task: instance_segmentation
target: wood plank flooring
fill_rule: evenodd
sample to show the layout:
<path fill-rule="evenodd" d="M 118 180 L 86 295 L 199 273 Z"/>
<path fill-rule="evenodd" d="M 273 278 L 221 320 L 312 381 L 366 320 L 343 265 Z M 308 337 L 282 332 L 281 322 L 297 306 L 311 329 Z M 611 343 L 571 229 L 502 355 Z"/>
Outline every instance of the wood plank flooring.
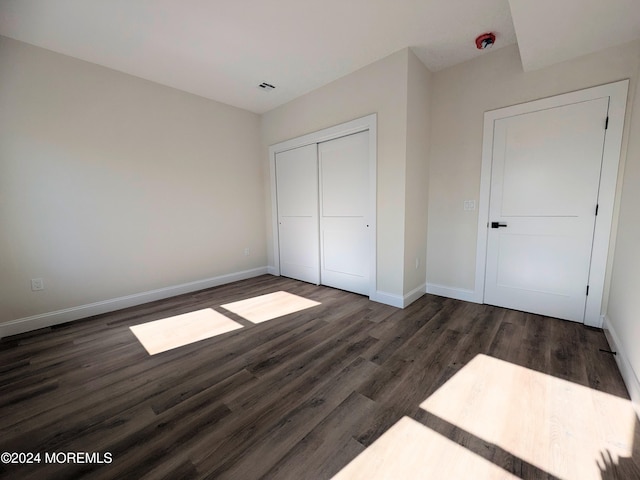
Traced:
<path fill-rule="evenodd" d="M 485 393 L 478 384 L 463 394 L 529 395 L 528 401 L 535 401 L 537 378 L 547 378 L 556 403 L 564 401 L 563 392 L 557 393 L 557 381 L 586 393 L 585 402 L 612 400 L 624 406 L 628 397 L 612 356 L 599 350 L 609 348 L 602 332 L 582 325 L 504 309 L 427 295 L 403 310 L 378 304 L 358 295 L 278 277 L 264 276 L 0 340 L 0 452 L 41 452 L 40 464 L 0 464 L 0 478 L 23 479 L 328 479 L 341 472 L 339 478 L 375 478 L 379 470 L 367 471 L 362 465 L 389 465 L 390 461 L 429 453 L 429 462 L 416 462 L 414 471 L 404 463 L 393 470 L 404 478 L 572 478 L 571 472 L 596 471 L 600 478 L 640 479 L 640 423 L 631 416 L 628 438 L 619 440 L 601 425 L 611 413 L 596 402 L 594 407 L 603 417 L 593 423 L 593 435 L 615 443 L 624 456 L 604 448 L 586 467 L 573 457 L 553 458 L 563 434 L 554 430 L 548 447 L 550 464 L 526 447 L 525 431 L 508 432 L 515 440 L 496 439 L 492 421 L 464 423 L 464 412 L 442 412 L 441 386 L 455 391 L 457 379 L 477 377 L 455 374 L 478 363 L 477 358 L 505 361 L 513 378 L 523 378 L 528 387 L 516 384 Z M 128 327 L 209 307 L 240 324 L 242 328 L 178 348 L 150 356 Z M 255 324 L 225 309 L 221 305 L 282 291 L 316 302 L 320 305 Z M 111 463 L 45 463 L 44 452 L 110 452 Z M 420 408 L 429 397 L 438 399 L 438 409 Z M 553 421 L 566 429 L 563 415 L 555 411 Z M 567 404 L 566 416 L 581 406 Z M 559 464 L 567 474 L 553 474 Z M 414 450 L 394 451 L 404 446 Z"/>

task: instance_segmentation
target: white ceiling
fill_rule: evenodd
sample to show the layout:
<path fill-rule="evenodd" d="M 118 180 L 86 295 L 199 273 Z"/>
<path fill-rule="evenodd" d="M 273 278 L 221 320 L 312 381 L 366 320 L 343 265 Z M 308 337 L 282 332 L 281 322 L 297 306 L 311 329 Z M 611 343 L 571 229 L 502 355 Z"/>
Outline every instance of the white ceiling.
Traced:
<path fill-rule="evenodd" d="M 512 15 L 517 34 L 522 63 L 525 71 L 533 70 L 640 38 L 640 0 L 509 0 Z"/>
<path fill-rule="evenodd" d="M 514 8 L 519 44 L 526 68 L 537 68 L 600 48 L 605 36 L 607 46 L 640 37 L 640 16 L 629 15 L 629 10 L 638 14 L 638 0 L 438 0 L 52 0 L 0 0 L 0 34 L 258 113 L 262 113 L 406 47 L 410 47 L 430 70 L 436 71 L 483 54 L 475 48 L 474 37 L 490 30 L 497 34 L 496 48 L 514 44 L 517 38 L 508 3 Z M 256 86 L 266 81 L 278 87 L 267 93 Z M 576 11 L 583 12 L 577 17 L 566 17 Z M 618 14 L 608 14 L 612 4 Z M 596 23 L 598 38 L 592 37 Z M 602 24 L 603 9 L 608 21 Z"/>

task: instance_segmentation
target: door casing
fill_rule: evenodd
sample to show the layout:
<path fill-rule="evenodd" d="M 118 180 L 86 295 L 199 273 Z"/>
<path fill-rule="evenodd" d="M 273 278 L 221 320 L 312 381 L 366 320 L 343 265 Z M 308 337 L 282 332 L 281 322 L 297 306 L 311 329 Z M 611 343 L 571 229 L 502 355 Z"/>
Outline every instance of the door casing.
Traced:
<path fill-rule="evenodd" d="M 369 299 L 376 300 L 377 259 L 376 255 L 377 219 L 377 207 L 376 203 L 377 193 L 377 114 L 374 113 L 354 120 L 295 138 L 270 146 L 269 151 L 271 191 L 273 254 L 273 266 L 269 268 L 269 273 L 280 276 L 280 261 L 278 232 L 277 195 L 275 163 L 276 154 L 299 147 L 323 142 L 365 131 L 369 131 L 369 165 L 368 216 L 370 220 L 369 237 L 370 266 L 369 273 Z"/>
<path fill-rule="evenodd" d="M 627 95 L 629 80 L 617 82 L 486 112 L 484 118 L 483 144 L 480 192 L 478 210 L 478 228 L 476 258 L 475 288 L 471 300 L 483 304 L 484 295 L 490 196 L 493 149 L 494 122 L 503 118 L 605 97 L 609 97 L 609 111 L 608 126 L 605 137 L 598 203 L 598 215 L 596 219 L 591 264 L 589 276 L 589 294 L 587 298 L 584 323 L 589 326 L 602 327 L 602 308 L 612 225 L 616 195 L 616 187 L 624 124 Z"/>

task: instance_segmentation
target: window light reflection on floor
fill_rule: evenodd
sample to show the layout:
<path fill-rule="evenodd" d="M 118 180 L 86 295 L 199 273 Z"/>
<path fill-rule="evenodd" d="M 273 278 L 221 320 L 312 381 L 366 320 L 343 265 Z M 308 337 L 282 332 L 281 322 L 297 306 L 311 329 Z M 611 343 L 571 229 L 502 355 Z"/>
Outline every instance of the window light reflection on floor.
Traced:
<path fill-rule="evenodd" d="M 242 325 L 219 313 L 210 308 L 200 310 L 170 317 L 133 326 L 130 329 L 150 355 L 159 353 L 242 328 Z"/>
<path fill-rule="evenodd" d="M 478 355 L 419 406 L 423 409 L 472 434 L 503 449 L 529 463 L 559 478 L 570 480 L 600 479 L 602 452 L 608 452 L 615 464 L 622 457 L 631 457 L 636 417 L 631 401 L 485 355 Z"/>
<path fill-rule="evenodd" d="M 282 316 L 304 310 L 319 305 L 321 303 L 283 291 L 279 291 L 273 293 L 262 295 L 231 303 L 220 305 L 225 309 L 236 314 L 253 323 L 259 323 L 274 319 Z"/>
<path fill-rule="evenodd" d="M 403 417 L 370 446 L 334 476 L 332 480 L 410 479 L 439 479 L 456 480 L 481 479 L 485 480 L 502 479 L 515 479 L 519 478 L 444 436 L 408 417 Z"/>

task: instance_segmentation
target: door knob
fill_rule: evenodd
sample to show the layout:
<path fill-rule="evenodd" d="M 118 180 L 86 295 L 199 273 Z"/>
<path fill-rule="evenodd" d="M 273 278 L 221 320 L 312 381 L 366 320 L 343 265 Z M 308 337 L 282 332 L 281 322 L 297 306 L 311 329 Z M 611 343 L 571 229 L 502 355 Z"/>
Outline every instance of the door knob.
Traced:
<path fill-rule="evenodd" d="M 491 222 L 491 228 L 494 228 L 507 227 L 507 224 L 496 222 Z"/>

